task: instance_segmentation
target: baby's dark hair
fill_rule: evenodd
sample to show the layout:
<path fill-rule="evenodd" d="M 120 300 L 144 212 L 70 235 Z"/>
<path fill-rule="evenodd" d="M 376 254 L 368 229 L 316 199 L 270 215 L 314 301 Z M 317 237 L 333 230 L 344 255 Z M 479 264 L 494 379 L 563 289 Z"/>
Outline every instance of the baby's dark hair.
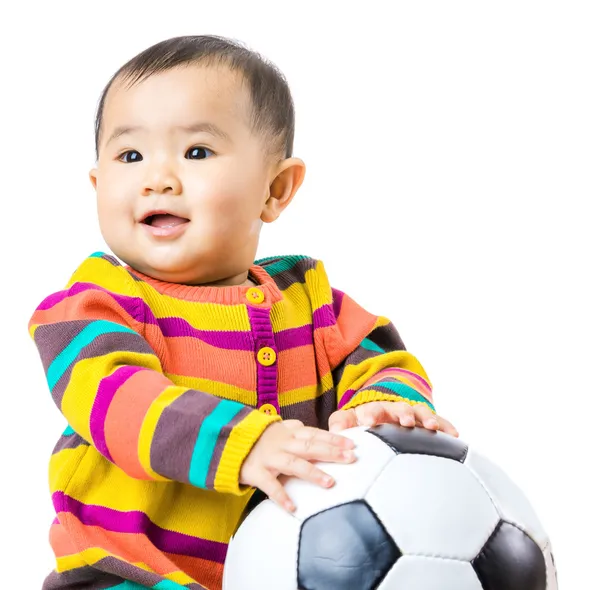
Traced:
<path fill-rule="evenodd" d="M 290 90 L 285 78 L 278 68 L 258 53 L 247 48 L 240 42 L 223 37 L 212 35 L 182 36 L 165 40 L 146 49 L 131 59 L 116 72 L 103 90 L 96 113 L 95 128 L 95 141 L 96 157 L 99 158 L 99 146 L 104 108 L 107 94 L 114 82 L 118 79 L 127 83 L 130 87 L 153 75 L 187 64 L 195 64 L 213 66 L 225 66 L 242 75 L 249 90 L 252 107 L 252 111 L 250 124 L 252 131 L 265 136 L 267 153 L 271 155 L 279 154 L 291 157 L 293 149 L 295 122 L 294 106 Z"/>

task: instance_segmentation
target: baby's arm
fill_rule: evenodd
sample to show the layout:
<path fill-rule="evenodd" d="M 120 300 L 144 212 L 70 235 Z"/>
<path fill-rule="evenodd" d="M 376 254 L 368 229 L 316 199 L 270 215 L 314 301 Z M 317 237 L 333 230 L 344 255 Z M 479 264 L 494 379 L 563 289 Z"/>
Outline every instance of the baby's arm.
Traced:
<path fill-rule="evenodd" d="M 337 313 L 335 330 L 329 339 L 328 353 L 335 367 L 333 375 L 339 409 L 349 409 L 368 402 L 377 401 L 402 401 L 411 405 L 422 404 L 434 411 L 431 384 L 425 371 L 415 356 L 408 352 L 396 328 L 387 318 L 370 314 L 346 294 L 333 288 L 332 295 Z"/>
<path fill-rule="evenodd" d="M 142 335 L 149 311 L 141 299 L 124 294 L 132 290 L 128 282 L 133 280 L 122 267 L 112 269 L 108 263 L 102 267 L 101 286 L 90 282 L 90 267 L 101 263 L 88 259 L 74 276 L 66 289 L 45 299 L 30 319 L 30 332 L 38 348 L 53 399 L 73 430 L 129 475 L 137 479 L 174 480 L 221 492 L 240 493 L 239 474 L 242 463 L 266 427 L 281 418 L 267 415 L 240 403 L 219 398 L 201 391 L 175 385 L 163 372 L 159 358 Z"/>
<path fill-rule="evenodd" d="M 458 432 L 450 421 L 435 415 L 432 399 L 430 383 L 422 367 L 415 357 L 406 351 L 398 332 L 391 322 L 384 317 L 372 316 L 341 291 L 332 290 L 333 307 L 336 318 L 336 324 L 330 335 L 329 353 L 334 356 L 333 362 L 336 367 L 333 372 L 333 379 L 336 389 L 338 409 L 328 417 L 330 431 L 338 431 L 358 425 L 370 426 L 383 423 L 399 423 L 408 427 L 420 426 L 432 430 L 439 430 L 458 437 Z"/>

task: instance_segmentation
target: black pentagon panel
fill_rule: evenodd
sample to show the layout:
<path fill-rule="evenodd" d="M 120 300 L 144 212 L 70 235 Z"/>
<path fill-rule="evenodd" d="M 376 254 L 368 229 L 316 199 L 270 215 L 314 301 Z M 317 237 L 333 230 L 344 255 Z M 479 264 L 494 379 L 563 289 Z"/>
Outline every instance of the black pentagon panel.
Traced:
<path fill-rule="evenodd" d="M 333 590 L 337 589 L 370 590 L 376 589 L 389 570 L 401 555 L 400 551 L 371 509 L 362 501 L 356 501 L 337 506 L 314 515 L 307 519 L 301 527 L 298 560 L 298 589 L 303 590 Z"/>
<path fill-rule="evenodd" d="M 546 590 L 546 566 L 542 551 L 536 543 L 524 532 L 514 525 L 501 521 L 494 531 L 478 556 L 472 561 L 472 565 L 482 585 L 483 590 Z"/>
<path fill-rule="evenodd" d="M 431 431 L 421 427 L 409 428 L 394 424 L 381 424 L 367 430 L 382 440 L 397 454 L 413 454 L 430 455 L 453 460 L 463 463 L 468 453 L 468 445 L 459 439 L 442 432 Z"/>

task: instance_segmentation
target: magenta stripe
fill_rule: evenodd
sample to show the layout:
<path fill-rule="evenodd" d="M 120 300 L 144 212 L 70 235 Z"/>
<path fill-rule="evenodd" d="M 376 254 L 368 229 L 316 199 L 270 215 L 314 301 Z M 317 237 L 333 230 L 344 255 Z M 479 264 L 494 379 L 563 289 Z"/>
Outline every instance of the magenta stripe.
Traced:
<path fill-rule="evenodd" d="M 86 526 L 98 526 L 108 531 L 133 534 L 144 534 L 160 550 L 164 552 L 201 558 L 223 564 L 227 549 L 227 544 L 208 540 L 164 529 L 156 525 L 143 512 L 137 511 L 123 512 L 112 509 L 94 505 L 87 505 L 61 492 L 55 492 L 52 497 L 56 512 L 69 512 L 78 518 Z"/>
<path fill-rule="evenodd" d="M 312 325 L 308 324 L 300 327 L 283 330 L 274 334 L 275 347 L 280 351 L 291 349 L 301 346 L 313 344 L 312 329 Z"/>
<path fill-rule="evenodd" d="M 380 370 L 376 375 L 376 377 L 382 377 L 388 375 L 389 373 L 393 374 L 402 373 L 414 378 L 429 392 L 431 392 L 431 387 L 425 379 L 419 375 L 411 371 L 404 369 L 392 367 L 388 367 L 390 368 Z M 372 385 L 376 383 L 371 382 Z"/>
<path fill-rule="evenodd" d="M 90 430 L 93 442 L 98 451 L 109 460 L 113 461 L 106 442 L 104 426 L 108 410 L 116 392 L 131 376 L 144 368 L 132 366 L 125 366 L 118 369 L 108 377 L 103 378 L 100 382 L 90 415 Z"/>
<path fill-rule="evenodd" d="M 357 390 L 349 389 L 343 394 L 338 405 L 338 408 L 342 408 L 344 405 L 348 403 L 355 394 Z"/>
<path fill-rule="evenodd" d="M 313 312 L 313 323 L 315 329 L 322 328 L 330 326 L 335 325 L 336 319 L 334 313 L 332 304 L 325 304 Z"/>
<path fill-rule="evenodd" d="M 160 318 L 157 322 L 163 334 L 167 337 L 191 337 L 196 338 L 210 345 L 224 349 L 233 350 L 254 350 L 254 344 L 249 332 L 239 331 L 223 331 L 201 330 L 195 328 L 182 318 L 176 317 L 170 317 L 168 318 Z"/>
<path fill-rule="evenodd" d="M 87 291 L 101 291 L 111 296 L 131 317 L 140 322 L 150 324 L 155 324 L 157 323 L 152 312 L 148 306 L 141 298 L 118 295 L 108 290 L 91 283 L 77 282 L 69 289 L 53 294 L 48 297 L 38 306 L 37 310 L 45 310 L 50 309 L 68 297 L 74 296 Z"/>
<path fill-rule="evenodd" d="M 333 300 L 333 307 L 334 315 L 336 319 L 339 317 L 343 299 L 345 295 L 342 291 L 332 288 Z"/>

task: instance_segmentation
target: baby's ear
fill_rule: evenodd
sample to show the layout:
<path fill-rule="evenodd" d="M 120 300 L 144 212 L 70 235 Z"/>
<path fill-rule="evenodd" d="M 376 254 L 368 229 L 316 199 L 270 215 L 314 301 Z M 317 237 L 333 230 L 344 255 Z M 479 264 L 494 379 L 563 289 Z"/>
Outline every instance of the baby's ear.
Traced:
<path fill-rule="evenodd" d="M 95 190 L 97 189 L 97 178 L 98 172 L 97 168 L 92 168 L 89 173 L 89 178 Z"/>
<path fill-rule="evenodd" d="M 269 194 L 263 208 L 261 219 L 266 223 L 270 223 L 276 220 L 286 207 L 290 204 L 301 185 L 304 179 L 306 167 L 303 161 L 298 158 L 287 158 L 279 163 L 276 169 L 274 177 L 270 185 Z"/>

